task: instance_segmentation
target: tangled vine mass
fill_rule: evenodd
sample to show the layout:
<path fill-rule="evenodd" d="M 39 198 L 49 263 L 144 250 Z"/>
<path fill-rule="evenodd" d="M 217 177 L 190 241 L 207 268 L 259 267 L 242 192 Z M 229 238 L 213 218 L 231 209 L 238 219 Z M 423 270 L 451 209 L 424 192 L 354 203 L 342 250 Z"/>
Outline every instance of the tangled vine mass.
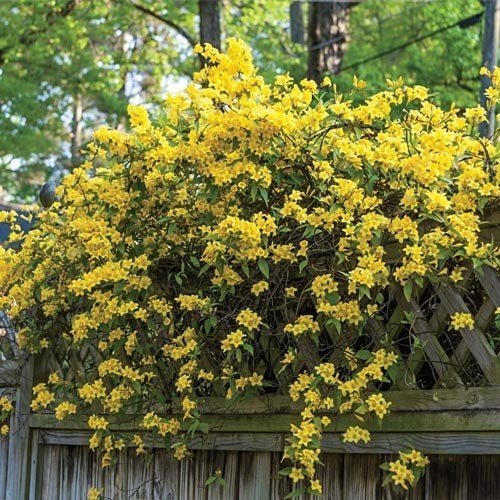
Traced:
<path fill-rule="evenodd" d="M 33 389 L 32 411 L 52 412 L 58 420 L 83 416 L 93 433 L 89 447 L 101 450 L 103 467 L 113 463 L 119 450 L 133 445 L 139 454 L 147 451 L 145 435 L 164 442 L 179 460 L 188 455 L 192 434 L 211 431 L 203 417 L 200 401 L 221 392 L 229 402 L 262 394 L 285 392 L 302 409 L 300 425 L 292 425 L 284 455 L 288 466 L 284 472 L 302 492 L 321 493 L 317 472 L 320 461 L 321 437 L 340 414 L 353 414 L 353 424 L 343 435 L 344 442 L 369 442 L 366 418 L 382 419 L 391 411 L 381 389 L 397 376 L 397 357 L 386 337 L 374 338 L 366 333 L 366 323 L 381 313 L 391 287 L 399 287 L 407 298 L 427 280 L 437 283 L 459 282 L 467 262 L 499 268 L 499 248 L 478 238 L 483 211 L 500 200 L 499 152 L 492 140 L 475 137 L 472 130 L 486 118 L 483 108 L 440 110 L 424 87 L 389 80 L 386 89 L 370 96 L 365 83 L 355 79 L 353 90 L 341 96 L 328 77 L 319 86 L 306 79 L 296 85 L 288 75 L 278 75 L 272 84 L 264 81 L 253 64 L 251 52 L 243 42 L 232 39 L 223 54 L 208 45 L 195 48 L 211 63 L 197 73 L 185 92 L 169 96 L 152 118 L 144 107 L 129 105 L 131 133 L 101 127 L 87 150 L 87 161 L 66 176 L 57 190 L 58 200 L 49 209 L 37 212 L 33 229 L 24 235 L 16 224 L 14 212 L 2 218 L 13 225 L 10 240 L 20 248 L 0 248 L 0 307 L 6 310 L 16 326 L 19 344 L 31 354 L 49 350 L 57 368 Z M 385 465 L 389 479 L 405 488 L 412 484 L 428 460 L 414 449 Z M 113 424 L 126 420 L 130 414 L 141 414 L 141 431 L 131 435 Z M 500 69 L 493 70 L 488 97 L 492 106 L 499 100 Z M 452 328 L 473 328 L 473 316 L 459 313 L 452 318 Z M 389 262 L 384 248 L 391 242 L 399 246 L 400 258 Z M 6 412 L 12 409 L 7 399 L 0 403 Z M 74 361 L 87 353 L 76 370 Z"/>

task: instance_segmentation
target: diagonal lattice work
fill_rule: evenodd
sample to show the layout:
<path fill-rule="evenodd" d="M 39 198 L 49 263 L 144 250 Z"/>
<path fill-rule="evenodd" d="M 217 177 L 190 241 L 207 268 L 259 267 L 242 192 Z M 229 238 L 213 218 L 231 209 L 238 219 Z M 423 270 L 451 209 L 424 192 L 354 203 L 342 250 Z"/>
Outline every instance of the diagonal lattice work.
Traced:
<path fill-rule="evenodd" d="M 402 289 L 395 286 L 389 290 L 383 314 L 369 320 L 366 326 L 366 335 L 356 338 L 347 331 L 339 335 L 325 331 L 321 333 L 319 345 L 306 338 L 297 338 L 297 346 L 305 355 L 305 361 L 292 370 L 280 371 L 280 360 L 289 347 L 286 335 L 262 335 L 252 357 L 241 359 L 241 374 L 249 374 L 255 369 L 266 373 L 266 379 L 275 383 L 265 389 L 268 394 L 287 394 L 289 384 L 298 372 L 312 368 L 326 358 L 334 363 L 343 357 L 345 348 L 353 345 L 358 349 L 374 349 L 382 347 L 393 349 L 399 356 L 398 373 L 393 382 L 385 381 L 378 390 L 435 389 L 491 385 L 500 385 L 500 360 L 498 354 L 500 347 L 500 325 L 495 323 L 495 311 L 500 305 L 500 277 L 494 269 L 485 266 L 474 270 L 471 265 L 464 273 L 462 280 L 458 284 L 438 287 L 428 281 L 407 299 Z M 99 349 L 69 350 L 62 340 L 51 352 L 44 355 L 45 373 L 61 369 L 68 381 L 81 379 L 87 369 L 99 361 Z M 470 313 L 474 318 L 475 328 L 455 330 L 451 327 L 451 317 L 456 313 Z M 204 369 L 215 369 L 222 361 L 214 353 L 206 351 L 199 362 Z M 163 382 L 168 384 L 175 380 L 177 374 L 171 369 L 162 373 Z M 225 387 L 216 384 L 210 393 L 202 396 L 225 396 Z"/>

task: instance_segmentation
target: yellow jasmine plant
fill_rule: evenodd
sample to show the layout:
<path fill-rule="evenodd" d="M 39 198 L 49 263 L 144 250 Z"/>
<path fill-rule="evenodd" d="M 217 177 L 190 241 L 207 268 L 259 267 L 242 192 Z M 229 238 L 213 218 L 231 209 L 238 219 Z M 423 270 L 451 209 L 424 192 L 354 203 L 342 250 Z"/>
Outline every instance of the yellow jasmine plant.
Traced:
<path fill-rule="evenodd" d="M 12 401 L 9 397 L 5 396 L 0 396 L 0 438 L 8 435 L 10 431 L 9 423 L 6 423 L 9 417 L 14 411 L 14 407 Z"/>
<path fill-rule="evenodd" d="M 253 64 L 251 52 L 242 41 L 230 39 L 224 54 L 207 45 L 195 49 L 210 61 L 182 94 L 170 95 L 153 117 L 142 107 L 129 105 L 131 132 L 100 128 L 88 148 L 86 162 L 63 179 L 52 208 L 39 212 L 33 229 L 23 236 L 12 214 L 3 217 L 14 225 L 10 240 L 22 242 L 19 250 L 0 248 L 0 305 L 16 323 L 20 347 L 34 354 L 48 348 L 60 367 L 33 389 L 32 411 L 54 412 L 56 419 L 83 418 L 93 433 L 89 446 L 103 451 L 103 467 L 113 463 L 119 450 L 133 445 L 139 455 L 147 450 L 145 435 L 164 441 L 179 460 L 187 455 L 192 434 L 211 431 L 202 414 L 200 400 L 222 391 L 228 401 L 283 389 L 301 409 L 301 422 L 292 426 L 285 453 L 290 465 L 282 471 L 303 491 L 320 494 L 322 487 L 316 475 L 320 460 L 322 432 L 333 429 L 338 414 L 352 414 L 353 424 L 342 434 L 346 443 L 366 443 L 371 438 L 365 421 L 383 419 L 391 409 L 380 388 L 396 375 L 397 356 L 388 339 L 367 336 L 367 323 L 379 317 L 392 287 L 400 287 L 407 299 L 428 280 L 437 284 L 458 282 L 466 265 L 499 267 L 499 249 L 479 237 L 481 215 L 500 198 L 499 153 L 493 141 L 472 136 L 471 130 L 486 117 L 483 109 L 439 109 L 424 87 L 389 81 L 386 89 L 368 97 L 364 82 L 356 81 L 352 92 L 341 96 L 328 78 L 319 87 L 309 79 L 296 83 L 286 74 L 267 84 Z M 407 488 L 427 459 L 413 450 L 387 465 L 389 480 Z M 115 424 L 130 419 L 130 414 L 141 415 L 142 432 L 131 435 L 120 432 Z M 500 70 L 489 73 L 494 84 L 488 94 L 492 105 L 498 100 Z M 454 315 L 452 328 L 472 328 L 471 317 Z M 385 243 L 399 244 L 400 259 L 387 259 Z M 88 353 L 80 370 L 67 370 L 82 351 Z"/>

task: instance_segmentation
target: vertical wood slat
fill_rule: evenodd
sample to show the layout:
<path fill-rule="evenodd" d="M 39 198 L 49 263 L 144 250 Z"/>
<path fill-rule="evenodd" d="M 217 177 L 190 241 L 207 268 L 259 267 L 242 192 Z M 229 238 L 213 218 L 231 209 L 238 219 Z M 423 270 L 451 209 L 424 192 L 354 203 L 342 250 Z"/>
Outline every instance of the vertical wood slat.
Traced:
<path fill-rule="evenodd" d="M 467 500 L 486 500 L 490 498 L 498 498 L 500 495 L 500 457 L 492 455 L 479 456 L 469 457 L 467 470 L 468 474 L 468 489 Z"/>
<path fill-rule="evenodd" d="M 286 466 L 282 463 L 283 452 L 272 452 L 270 457 L 271 463 L 270 473 L 271 479 L 270 500 L 282 500 L 291 490 L 292 484 L 291 480 L 284 476 L 279 475 L 279 471 Z"/>
<path fill-rule="evenodd" d="M 218 469 L 222 472 L 222 476 L 226 482 L 226 486 L 224 487 L 213 484 L 206 488 L 206 500 L 231 500 L 234 498 L 238 498 L 238 479 L 239 471 L 238 467 L 239 457 L 239 452 L 231 452 L 213 451 L 209 453 L 209 463 L 208 470 L 210 475 Z"/>
<path fill-rule="evenodd" d="M 38 474 L 38 456 L 39 434 L 39 430 L 35 428 L 32 432 L 32 437 L 31 452 L 29 468 L 29 492 L 28 496 L 29 500 L 36 500 L 37 496 Z"/>
<path fill-rule="evenodd" d="M 267 452 L 240 452 L 239 497 L 240 500 L 245 500 L 266 499 L 270 497 L 270 480 L 269 473 L 271 469 L 271 453 Z"/>
<path fill-rule="evenodd" d="M 343 494 L 342 500 L 378 500 L 380 492 L 379 488 L 381 477 L 380 462 L 380 457 L 376 455 L 359 455 L 352 454 L 344 456 Z"/>
<path fill-rule="evenodd" d="M 174 500 L 179 499 L 180 471 L 180 463 L 174 458 L 169 450 L 158 449 L 154 451 L 154 467 L 153 478 L 154 482 L 153 495 L 153 500 Z"/>
<path fill-rule="evenodd" d="M 207 473 L 207 460 L 208 452 L 202 451 L 198 451 L 193 454 L 193 457 L 180 461 L 180 481 L 179 498 L 188 498 L 194 500 L 204 500 L 206 491 L 204 484 L 208 476 Z"/>
<path fill-rule="evenodd" d="M 29 448 L 29 438 L 30 432 L 29 423 L 34 361 L 32 356 L 25 363 L 20 374 L 19 385 L 16 392 L 16 399 L 15 410 L 11 418 L 11 430 L 9 440 L 6 486 L 5 497 L 6 500 L 18 500 L 24 498 L 27 485 L 27 475 Z"/>
<path fill-rule="evenodd" d="M 9 446 L 9 442 L 8 437 L 1 437 L 0 440 L 0 498 L 6 498 L 7 469 L 8 457 Z"/>
<path fill-rule="evenodd" d="M 39 453 L 40 483 L 36 499 L 65 500 L 86 500 L 89 486 L 104 487 L 104 498 L 115 500 L 135 499 L 178 500 L 281 500 L 292 490 L 289 478 L 277 479 L 277 472 L 282 468 L 280 452 L 195 452 L 192 459 L 185 462 L 184 468 L 164 450 L 154 451 L 153 460 L 144 465 L 144 457 L 137 458 L 131 449 L 121 455 L 119 463 L 103 472 L 100 465 L 100 456 L 91 452 L 84 446 L 48 445 L 41 444 Z M 355 454 L 324 454 L 320 457 L 325 467 L 319 467 L 317 476 L 323 484 L 323 500 L 484 500 L 497 498 L 500 490 L 500 456 L 452 455 L 434 455 L 423 479 L 413 488 L 406 492 L 395 486 L 380 487 L 384 474 L 379 467 L 382 462 L 393 460 L 392 456 L 376 454 L 359 455 Z M 220 467 L 227 482 L 227 488 L 203 487 L 206 478 Z M 317 500 L 315 496 L 305 495 L 298 500 Z"/>
<path fill-rule="evenodd" d="M 468 473 L 467 462 L 465 457 L 455 457 L 444 455 L 437 455 L 432 461 L 429 467 L 429 471 L 430 495 L 429 500 L 447 499 L 451 500 L 468 499 Z"/>

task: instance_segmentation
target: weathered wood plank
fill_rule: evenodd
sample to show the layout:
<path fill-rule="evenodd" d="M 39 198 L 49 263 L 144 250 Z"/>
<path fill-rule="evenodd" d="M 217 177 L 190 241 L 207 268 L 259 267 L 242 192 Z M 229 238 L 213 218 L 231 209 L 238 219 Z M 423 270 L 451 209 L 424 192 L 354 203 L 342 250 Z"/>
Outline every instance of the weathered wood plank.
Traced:
<path fill-rule="evenodd" d="M 467 500 L 485 500 L 491 498 L 498 498 L 500 495 L 500 457 L 497 455 L 485 455 L 481 456 L 467 457 L 467 465 L 466 470 L 468 477 L 468 485 Z"/>
<path fill-rule="evenodd" d="M 223 478 L 226 482 L 226 486 L 224 486 L 213 484 L 206 487 L 206 500 L 232 500 L 238 497 L 237 493 L 238 489 L 239 459 L 239 454 L 236 452 L 232 452 L 210 451 L 208 461 L 208 469 L 210 473 L 214 473 L 216 470 L 220 470 Z"/>
<path fill-rule="evenodd" d="M 430 411 L 492 409 L 500 409 L 500 392 L 497 387 L 471 387 L 465 388 L 422 390 L 389 391 L 384 393 L 384 397 L 392 403 L 390 411 Z M 298 413 L 303 409 L 300 404 L 292 402 L 288 396 L 273 395 L 256 397 L 240 401 L 238 405 L 227 405 L 224 398 L 209 398 L 200 400 L 199 407 L 202 415 L 208 415 L 243 414 L 247 415 L 260 414 L 277 414 Z M 37 414 L 32 416 L 31 427 L 50 428 L 56 429 L 65 427 L 76 429 L 81 428 L 84 423 L 85 417 L 78 419 L 67 418 L 67 424 L 59 422 L 59 424 L 51 414 Z M 140 428 L 140 417 L 136 418 L 128 418 L 129 428 Z"/>
<path fill-rule="evenodd" d="M 7 469 L 8 460 L 9 442 L 8 437 L 0 437 L 0 498 L 6 498 Z"/>
<path fill-rule="evenodd" d="M 443 499 L 456 500 L 468 499 L 468 477 L 466 463 L 466 457 L 446 456 L 439 456 L 433 457 L 428 467 L 430 490 L 429 500 L 439 500 Z"/>
<path fill-rule="evenodd" d="M 271 452 L 241 452 L 239 468 L 240 472 L 239 477 L 239 500 L 244 500 L 267 499 L 270 497 L 270 484 L 271 456 Z"/>
<path fill-rule="evenodd" d="M 270 489 L 270 500 L 282 500 L 292 489 L 292 482 L 288 477 L 280 475 L 278 472 L 290 463 L 283 463 L 283 447 L 279 450 L 273 451 L 271 454 L 271 461 L 270 476 L 271 480 Z"/>
<path fill-rule="evenodd" d="M 6 500 L 17 500 L 24 497 L 27 486 L 27 468 L 29 443 L 30 423 L 30 409 L 34 359 L 30 358 L 24 365 L 18 382 L 19 384 L 16 394 L 16 405 L 14 414 L 11 417 L 11 432 L 9 440 L 9 448 L 7 469 Z"/>
<path fill-rule="evenodd" d="M 37 428 L 32 431 L 31 447 L 29 469 L 28 478 L 29 476 L 29 492 L 28 496 L 29 500 L 36 500 L 38 492 L 37 493 L 38 477 L 38 470 L 39 440 L 40 442 L 39 435 L 40 432 Z"/>
<path fill-rule="evenodd" d="M 498 271 L 489 266 L 483 266 L 476 270 L 476 275 L 484 289 L 488 295 L 495 305 L 495 307 L 500 307 L 500 279 Z"/>
<path fill-rule="evenodd" d="M 368 444 L 356 445 L 342 442 L 341 433 L 325 433 L 323 437 L 322 450 L 326 453 L 393 453 L 405 448 L 413 447 L 429 453 L 440 454 L 500 454 L 500 431 L 493 432 L 485 431 L 468 432 L 457 431 L 453 432 L 407 432 L 403 433 L 379 432 L 371 432 L 372 439 Z M 244 451 L 255 450 L 277 452 L 280 460 L 286 434 L 264 433 L 221 433 L 209 439 L 194 439 L 190 448 L 194 450 L 200 449 L 226 451 Z M 169 459 L 169 452 L 159 449 L 155 454 L 155 462 L 154 475 L 158 479 L 167 474 L 169 478 L 167 493 L 171 491 L 177 492 L 179 480 L 179 463 L 173 459 Z M 76 437 L 73 431 L 53 431 L 48 433 L 42 430 L 41 439 L 44 444 L 64 446 L 70 445 L 87 446 L 90 432 L 80 431 Z M 150 442 L 151 446 L 161 448 L 162 442 Z M 227 467 L 225 461 L 218 467 Z M 160 488 L 158 495 L 164 491 Z M 258 446 L 251 443 L 256 441 Z"/>
<path fill-rule="evenodd" d="M 381 475 L 380 463 L 380 458 L 376 455 L 345 455 L 344 460 L 343 491 L 343 500 L 378 500 L 379 496 L 379 487 Z"/>
<path fill-rule="evenodd" d="M 344 455 L 332 453 L 322 453 L 320 459 L 324 466 L 317 469 L 317 477 L 320 481 L 323 487 L 323 499 L 328 500 L 342 500 L 344 473 Z"/>
<path fill-rule="evenodd" d="M 207 465 L 208 453 L 205 451 L 197 451 L 190 457 L 180 462 L 179 498 L 188 498 L 194 500 L 205 500 L 206 491 L 205 486 L 205 482 L 209 475 Z"/>
<path fill-rule="evenodd" d="M 153 500 L 175 500 L 179 499 L 180 464 L 178 460 L 174 458 L 169 450 L 155 450 L 154 455 L 154 464 L 153 479 L 154 483 L 153 496 Z"/>
<path fill-rule="evenodd" d="M 372 416 L 367 417 L 364 425 L 370 430 L 377 432 L 397 432 L 480 431 L 500 431 L 500 412 L 492 410 L 474 410 L 472 411 L 444 411 L 392 412 L 381 421 Z M 301 418 L 299 414 L 267 414 L 241 415 L 203 415 L 203 421 L 208 423 L 213 432 L 260 432 L 264 429 L 271 433 L 288 433 L 292 423 L 296 425 L 300 422 Z M 71 419 L 64 422 L 59 422 L 52 418 L 42 418 L 47 415 L 33 415 L 33 427 L 44 429 L 64 429 L 83 430 L 87 428 L 85 420 Z M 351 415 L 338 415 L 326 429 L 327 432 L 343 432 L 356 421 Z M 109 428 L 125 432 L 139 429 L 133 422 L 111 422 Z"/>

